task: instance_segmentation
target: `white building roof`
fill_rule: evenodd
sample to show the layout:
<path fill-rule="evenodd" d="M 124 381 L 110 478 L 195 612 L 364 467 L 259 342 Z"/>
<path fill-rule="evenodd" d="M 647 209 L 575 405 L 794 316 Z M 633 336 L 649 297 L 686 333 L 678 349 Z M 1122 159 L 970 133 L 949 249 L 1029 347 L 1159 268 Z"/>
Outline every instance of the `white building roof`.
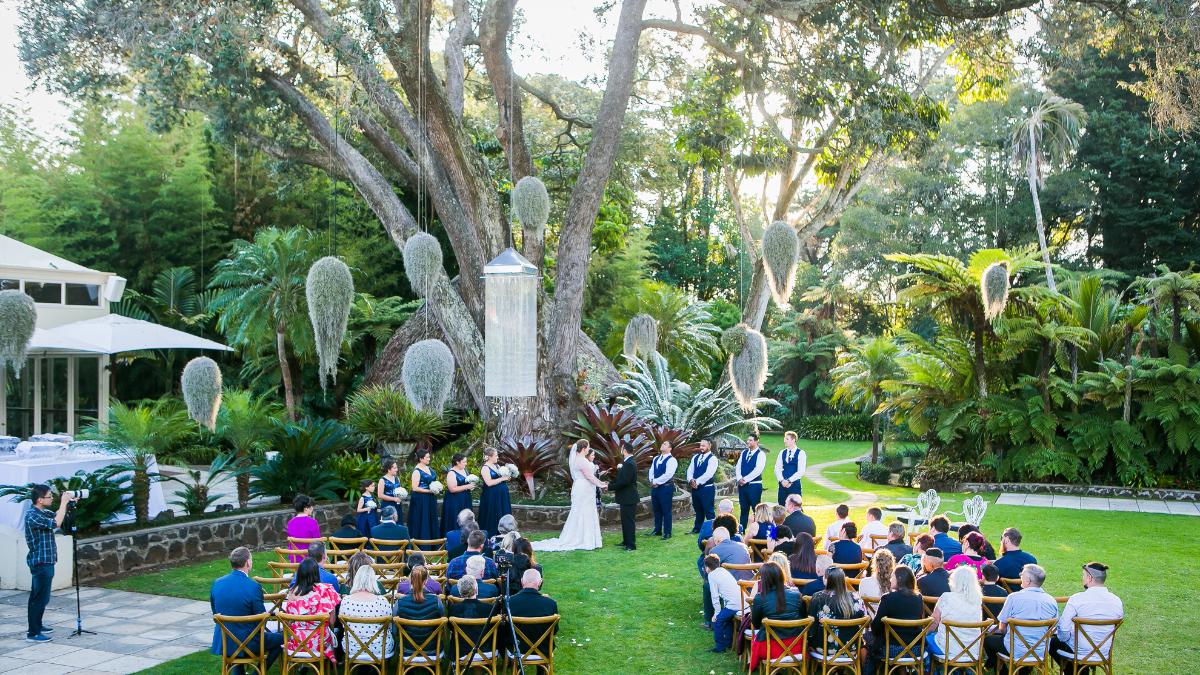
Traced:
<path fill-rule="evenodd" d="M 0 267 L 22 268 L 46 272 L 62 271 L 102 275 L 107 273 L 87 268 L 83 266 L 6 236 L 0 234 Z"/>

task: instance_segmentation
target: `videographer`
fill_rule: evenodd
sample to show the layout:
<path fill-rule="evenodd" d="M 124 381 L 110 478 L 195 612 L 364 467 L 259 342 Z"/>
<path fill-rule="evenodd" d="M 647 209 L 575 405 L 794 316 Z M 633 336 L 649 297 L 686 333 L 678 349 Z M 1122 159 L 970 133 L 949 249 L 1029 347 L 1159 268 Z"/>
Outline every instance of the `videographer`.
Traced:
<path fill-rule="evenodd" d="M 25 536 L 29 551 L 27 561 L 31 574 L 31 588 L 28 604 L 28 630 L 26 640 L 30 642 L 46 642 L 52 639 L 48 634 L 54 629 L 42 625 L 42 619 L 51 594 L 55 566 L 58 557 L 54 533 L 62 524 L 69 507 L 77 498 L 73 491 L 63 491 L 57 512 L 49 510 L 55 498 L 48 485 L 35 485 L 32 489 L 32 506 L 25 514 L 24 525 Z"/>

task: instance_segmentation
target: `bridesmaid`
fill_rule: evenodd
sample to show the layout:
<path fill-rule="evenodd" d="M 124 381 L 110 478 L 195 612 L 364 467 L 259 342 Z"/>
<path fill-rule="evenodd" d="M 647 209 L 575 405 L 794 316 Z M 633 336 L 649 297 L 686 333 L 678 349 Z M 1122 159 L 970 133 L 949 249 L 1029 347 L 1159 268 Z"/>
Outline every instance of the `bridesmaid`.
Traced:
<path fill-rule="evenodd" d="M 466 456 L 461 453 L 455 453 L 452 457 L 452 464 L 447 473 L 445 482 L 446 492 L 443 502 L 443 508 L 441 526 L 441 536 L 445 537 L 449 531 L 458 529 L 458 515 L 463 509 L 472 510 L 471 484 L 467 481 Z"/>
<path fill-rule="evenodd" d="M 385 457 L 382 461 L 383 476 L 379 479 L 376 493 L 380 504 L 380 508 L 390 505 L 395 507 L 397 511 L 397 522 L 404 522 L 402 499 L 396 495 L 398 488 L 401 488 L 402 484 L 398 477 L 399 466 L 393 457 Z"/>
<path fill-rule="evenodd" d="M 415 451 L 417 465 L 412 473 L 408 524 L 411 537 L 415 539 L 440 539 L 440 526 L 437 509 L 437 496 L 428 488 L 436 479 L 436 473 L 428 467 L 432 456 L 430 450 L 421 448 Z"/>
<path fill-rule="evenodd" d="M 484 483 L 480 500 L 479 515 L 479 528 L 490 533 L 499 533 L 498 523 L 503 516 L 511 514 L 511 506 L 509 488 L 507 484 L 509 477 L 501 473 L 498 458 L 498 451 L 494 448 L 489 447 L 484 450 L 484 457 L 485 463 L 481 471 L 481 478 Z"/>

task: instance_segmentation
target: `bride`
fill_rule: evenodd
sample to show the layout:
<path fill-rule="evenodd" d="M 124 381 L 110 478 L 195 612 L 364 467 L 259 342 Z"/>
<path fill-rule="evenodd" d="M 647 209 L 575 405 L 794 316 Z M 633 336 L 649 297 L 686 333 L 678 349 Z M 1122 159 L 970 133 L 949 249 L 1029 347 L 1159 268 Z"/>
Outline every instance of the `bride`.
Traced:
<path fill-rule="evenodd" d="M 602 543 L 596 492 L 596 487 L 606 488 L 608 484 L 595 477 L 595 465 L 587 459 L 589 445 L 585 439 L 575 442 L 569 458 L 569 467 L 572 480 L 571 507 L 567 520 L 559 537 L 533 542 L 533 549 L 539 551 L 555 551 L 590 550 L 600 548 Z"/>

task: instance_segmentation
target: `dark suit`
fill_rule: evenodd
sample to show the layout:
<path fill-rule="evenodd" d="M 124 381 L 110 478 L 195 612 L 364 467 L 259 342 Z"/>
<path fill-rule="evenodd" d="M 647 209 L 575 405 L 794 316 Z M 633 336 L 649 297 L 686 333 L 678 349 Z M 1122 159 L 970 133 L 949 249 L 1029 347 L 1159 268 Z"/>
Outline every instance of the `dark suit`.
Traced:
<path fill-rule="evenodd" d="M 371 528 L 370 537 L 373 540 L 377 539 L 386 540 L 409 540 L 411 537 L 408 528 L 404 525 L 397 524 L 393 522 L 388 522 L 375 525 Z M 390 551 L 397 550 L 398 547 L 391 545 L 376 548 L 376 550 Z"/>
<path fill-rule="evenodd" d="M 783 524 L 792 530 L 793 536 L 797 536 L 803 532 L 815 537 L 816 535 L 816 527 L 813 519 L 799 509 L 787 515 Z"/>
<path fill-rule="evenodd" d="M 491 598 L 499 596 L 499 586 L 485 583 L 481 581 L 477 583 L 477 597 L 483 599 Z M 459 592 L 458 585 L 454 583 L 451 587 L 450 595 L 457 597 L 461 597 Z"/>
<path fill-rule="evenodd" d="M 264 613 L 263 591 L 260 585 L 240 570 L 233 570 L 228 574 L 214 581 L 210 593 L 210 604 L 213 614 L 220 614 L 230 616 L 249 616 Z M 281 633 L 264 631 L 268 671 L 281 652 L 283 640 Z M 232 624 L 228 626 L 231 634 L 238 640 L 243 640 L 255 630 L 252 624 Z M 214 624 L 214 629 L 211 653 L 219 656 L 222 652 L 222 637 L 220 627 Z M 231 638 L 226 645 L 231 652 L 237 647 Z M 257 651 L 258 643 L 251 641 L 246 647 Z"/>
<path fill-rule="evenodd" d="M 460 602 L 449 603 L 449 617 L 473 619 L 485 619 L 490 616 L 493 606 L 481 602 L 477 599 L 470 599 Z M 461 628 L 477 642 L 486 630 L 487 626 L 475 627 L 462 626 Z M 473 647 L 465 640 L 456 636 L 459 652 L 462 656 L 466 656 Z M 480 588 L 487 585 L 482 583 Z"/>
<path fill-rule="evenodd" d="M 637 472 L 635 460 L 631 456 L 624 459 L 614 479 L 608 487 L 614 492 L 614 501 L 620 506 L 620 516 L 623 536 L 622 545 L 629 549 L 636 548 L 635 520 L 639 497 L 637 485 Z"/>
<path fill-rule="evenodd" d="M 510 614 L 515 617 L 530 618 L 547 617 L 558 613 L 556 601 L 534 589 L 525 588 L 510 597 L 508 601 Z M 531 627 L 522 627 L 523 633 L 536 643 L 546 631 Z M 530 642 L 520 639 L 520 649 L 522 653 L 528 653 Z"/>
<path fill-rule="evenodd" d="M 949 577 L 949 573 L 943 568 L 939 568 L 923 576 L 917 580 L 918 589 L 923 596 L 939 597 L 944 594 L 950 592 Z"/>

